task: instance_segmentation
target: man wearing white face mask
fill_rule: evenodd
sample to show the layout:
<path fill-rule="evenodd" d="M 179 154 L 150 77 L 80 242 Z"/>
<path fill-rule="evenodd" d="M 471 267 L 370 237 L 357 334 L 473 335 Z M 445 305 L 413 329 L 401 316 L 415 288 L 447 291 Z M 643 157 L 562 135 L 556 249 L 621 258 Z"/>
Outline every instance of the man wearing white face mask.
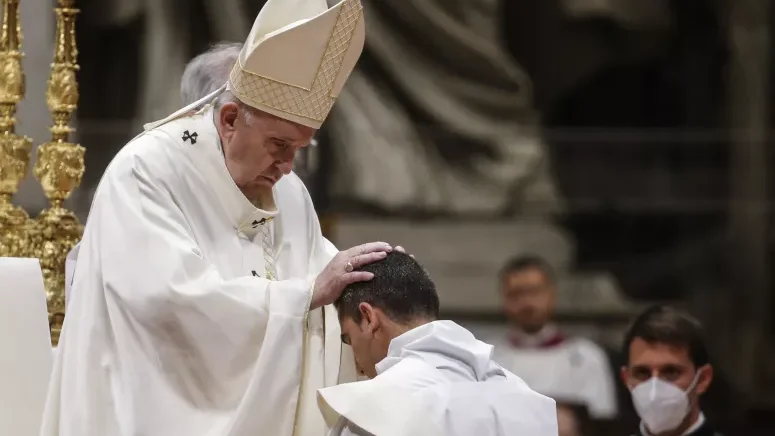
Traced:
<path fill-rule="evenodd" d="M 641 421 L 638 436 L 720 436 L 707 422 L 699 404 L 699 397 L 706 392 L 713 378 L 713 369 L 709 362 L 708 353 L 702 337 L 702 328 L 699 322 L 688 314 L 668 306 L 656 306 L 639 315 L 626 334 L 623 350 L 627 358 L 627 364 L 621 370 L 622 379 L 631 392 L 633 403 Z"/>

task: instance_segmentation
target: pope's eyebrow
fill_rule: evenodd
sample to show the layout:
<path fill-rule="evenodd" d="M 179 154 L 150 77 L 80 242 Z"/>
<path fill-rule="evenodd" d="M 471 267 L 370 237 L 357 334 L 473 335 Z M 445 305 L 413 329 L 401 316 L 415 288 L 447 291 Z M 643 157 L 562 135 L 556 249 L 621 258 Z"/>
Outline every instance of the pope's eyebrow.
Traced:
<path fill-rule="evenodd" d="M 272 141 L 284 144 L 291 144 L 293 141 L 290 139 L 283 137 L 273 136 L 269 138 Z"/>

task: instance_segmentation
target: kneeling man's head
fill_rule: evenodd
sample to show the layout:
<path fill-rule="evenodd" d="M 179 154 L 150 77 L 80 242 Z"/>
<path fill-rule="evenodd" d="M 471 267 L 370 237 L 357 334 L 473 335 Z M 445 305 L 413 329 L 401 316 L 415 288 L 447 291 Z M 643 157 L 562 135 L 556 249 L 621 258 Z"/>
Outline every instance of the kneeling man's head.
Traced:
<path fill-rule="evenodd" d="M 369 377 L 376 377 L 376 364 L 387 356 L 388 348 L 391 340 L 413 328 L 437 319 L 439 310 L 439 300 L 435 286 L 429 275 L 417 261 L 409 255 L 394 251 L 383 260 L 364 266 L 359 270 L 372 272 L 375 276 L 371 281 L 355 283 L 347 286 L 335 305 L 338 311 L 342 334 L 342 341 L 352 346 L 358 369 Z"/>

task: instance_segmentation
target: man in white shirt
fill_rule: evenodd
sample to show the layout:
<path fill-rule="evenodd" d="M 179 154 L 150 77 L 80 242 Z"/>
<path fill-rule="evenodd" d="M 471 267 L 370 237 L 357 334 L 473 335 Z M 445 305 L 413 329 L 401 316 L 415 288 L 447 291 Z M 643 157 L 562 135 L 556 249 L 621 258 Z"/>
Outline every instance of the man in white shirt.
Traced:
<path fill-rule="evenodd" d="M 392 252 L 385 259 L 360 268 L 373 274 L 374 280 L 349 285 L 336 302 L 342 333 L 342 341 L 352 346 L 358 369 L 372 380 L 345 384 L 319 390 L 320 410 L 333 427 L 331 436 L 497 436 L 516 435 L 557 436 L 557 415 L 554 401 L 531 390 L 518 378 L 491 360 L 492 346 L 477 340 L 470 332 L 453 322 L 438 320 L 439 302 L 434 283 L 420 264 L 412 257 L 400 252 Z"/>
<path fill-rule="evenodd" d="M 555 305 L 557 284 L 552 268 L 541 258 L 530 256 L 514 258 L 503 268 L 500 277 L 501 293 L 503 308 L 510 324 L 510 330 L 506 336 L 494 339 L 496 361 L 521 378 L 534 390 L 556 399 L 585 405 L 591 417 L 597 419 L 613 419 L 617 414 L 615 378 L 606 354 L 601 347 L 588 339 L 566 336 L 552 321 Z"/>
<path fill-rule="evenodd" d="M 108 166 L 96 192 L 77 259 L 71 299 L 52 376 L 42 428 L 43 436 L 256 436 L 324 436 L 328 430 L 316 406 L 316 390 L 339 383 L 345 362 L 333 302 L 347 284 L 372 278 L 372 274 L 354 269 L 384 257 L 393 248 L 384 243 L 371 243 L 337 253 L 323 238 L 314 208 L 304 185 L 291 171 L 296 153 L 307 145 L 328 114 L 362 51 L 366 33 L 359 0 L 344 0 L 329 9 L 326 0 L 269 0 L 259 14 L 226 86 L 154 124 L 125 146 Z"/>

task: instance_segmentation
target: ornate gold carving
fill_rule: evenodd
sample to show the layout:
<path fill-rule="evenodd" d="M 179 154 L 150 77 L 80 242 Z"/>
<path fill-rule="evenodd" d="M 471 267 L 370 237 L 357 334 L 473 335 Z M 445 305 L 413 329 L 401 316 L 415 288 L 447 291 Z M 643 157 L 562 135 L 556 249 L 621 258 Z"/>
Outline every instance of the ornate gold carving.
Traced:
<path fill-rule="evenodd" d="M 3 16 L 2 27 L 0 31 L 0 257 L 23 257 L 28 255 L 30 251 L 28 234 L 29 218 L 25 211 L 11 203 L 11 199 L 18 189 L 20 183 L 27 174 L 32 143 L 29 138 L 15 134 L 15 120 L 16 106 L 25 96 L 25 84 L 21 61 L 23 55 L 20 50 L 22 42 L 22 37 L 19 8 L 19 0 L 2 0 Z"/>
<path fill-rule="evenodd" d="M 74 0 L 59 0 L 55 11 L 57 18 L 57 27 L 55 51 L 47 92 L 47 103 L 53 119 L 52 140 L 39 147 L 34 173 L 50 203 L 50 207 L 44 210 L 35 221 L 32 238 L 35 248 L 35 254 L 40 260 L 46 287 L 52 343 L 57 345 L 65 312 L 65 261 L 68 253 L 80 239 L 83 228 L 74 214 L 63 207 L 63 203 L 80 184 L 84 171 L 84 147 L 69 141 L 69 135 L 75 130 L 68 125 L 76 108 L 79 96 L 76 75 L 78 69 L 75 33 L 75 16 L 79 11 L 73 8 Z"/>
<path fill-rule="evenodd" d="M 236 96 L 249 105 L 251 102 L 293 115 L 323 123 L 334 104 L 336 97 L 332 93 L 335 81 L 339 74 L 346 54 L 349 48 L 358 23 L 362 18 L 363 7 L 360 0 L 344 0 L 339 12 L 325 51 L 310 89 L 298 87 L 243 70 L 239 61 L 234 67 L 230 75 L 232 90 Z"/>

